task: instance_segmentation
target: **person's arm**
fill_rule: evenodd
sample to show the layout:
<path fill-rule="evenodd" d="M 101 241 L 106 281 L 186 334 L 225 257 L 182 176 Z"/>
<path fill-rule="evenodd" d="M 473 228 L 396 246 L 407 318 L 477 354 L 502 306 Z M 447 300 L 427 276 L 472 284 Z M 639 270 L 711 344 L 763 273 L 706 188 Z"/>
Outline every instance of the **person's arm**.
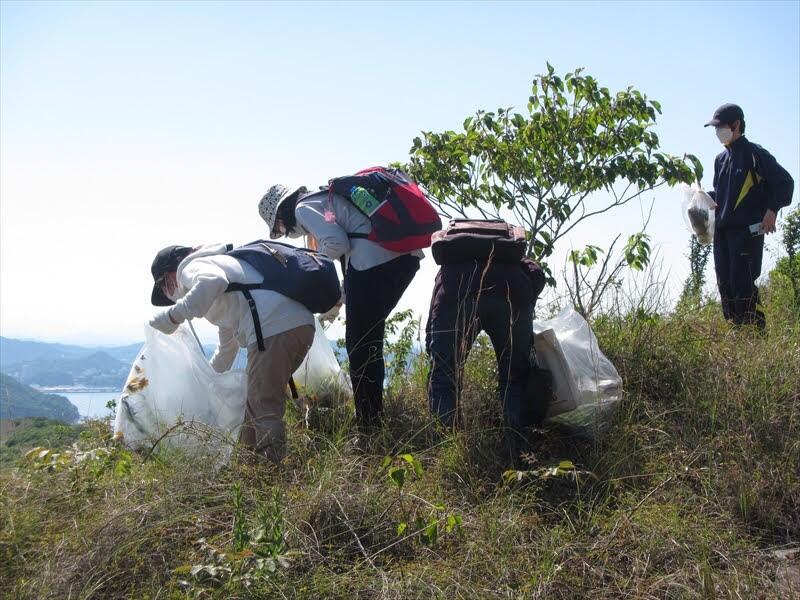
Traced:
<path fill-rule="evenodd" d="M 230 369 L 237 354 L 239 349 L 239 344 L 232 330 L 228 328 L 219 328 L 219 344 L 209 362 L 216 372 L 221 373 Z"/>
<path fill-rule="evenodd" d="M 794 185 L 793 179 L 790 175 L 767 150 L 759 147 L 756 150 L 756 157 L 757 161 L 756 165 L 757 173 L 766 180 L 768 187 L 771 192 L 771 196 L 767 200 L 766 208 L 776 213 L 782 208 L 790 205 L 792 200 Z"/>
<path fill-rule="evenodd" d="M 186 319 L 203 317 L 207 313 L 214 301 L 224 293 L 229 284 L 226 274 L 220 267 L 202 259 L 188 263 L 181 274 L 181 284 L 189 290 L 186 295 L 177 301 L 170 311 L 171 316 L 175 322 L 181 322 Z"/>
<path fill-rule="evenodd" d="M 331 259 L 335 260 L 349 252 L 350 248 L 347 232 L 335 222 L 326 222 L 325 213 L 327 205 L 327 197 L 323 200 L 304 203 L 299 203 L 295 211 L 296 219 L 301 226 L 313 235 L 317 242 L 319 250 Z"/>
<path fill-rule="evenodd" d="M 533 295 L 533 304 L 535 305 L 546 284 L 546 278 L 543 270 L 537 263 L 532 260 L 524 257 L 521 262 L 521 266 L 531 284 Z"/>

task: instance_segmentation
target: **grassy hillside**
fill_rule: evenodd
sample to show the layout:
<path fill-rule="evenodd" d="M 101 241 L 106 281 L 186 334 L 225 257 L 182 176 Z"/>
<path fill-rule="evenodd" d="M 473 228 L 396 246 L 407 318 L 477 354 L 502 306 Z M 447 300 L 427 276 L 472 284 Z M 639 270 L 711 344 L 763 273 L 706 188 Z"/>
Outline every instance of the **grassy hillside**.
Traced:
<path fill-rule="evenodd" d="M 100 423 L 80 436 L 81 451 L 61 452 L 40 450 L 2 474 L 0 561 L 4 566 L 0 596 L 36 598 L 780 598 L 800 597 L 800 562 L 792 550 L 800 546 L 800 328 L 783 304 L 767 299 L 770 327 L 766 334 L 728 328 L 714 306 L 666 316 L 638 312 L 633 316 L 600 318 L 594 323 L 602 348 L 621 370 L 627 392 L 609 433 L 595 438 L 578 438 L 548 427 L 536 432 L 525 469 L 512 471 L 493 393 L 494 361 L 488 349 L 479 347 L 470 360 L 465 395 L 466 425 L 456 433 L 441 431 L 427 417 L 423 366 L 416 364 L 391 393 L 385 430 L 369 441 L 355 437 L 347 409 L 315 410 L 308 430 L 291 414 L 290 455 L 281 467 L 250 464 L 246 459 L 216 471 L 211 462 L 157 452 L 138 456 L 118 447 Z"/>
<path fill-rule="evenodd" d="M 83 429 L 83 425 L 67 425 L 62 422 L 41 417 L 27 418 L 0 421 L 0 466 L 7 466 L 20 458 L 30 449 L 38 446 L 59 448 L 70 445 L 77 440 L 80 433 Z"/>
<path fill-rule="evenodd" d="M 18 382 L 8 375 L 0 374 L 0 420 L 13 419 L 27 417 L 44 417 L 68 423 L 76 422 L 80 417 L 78 410 L 66 397 L 55 394 L 45 394 Z"/>

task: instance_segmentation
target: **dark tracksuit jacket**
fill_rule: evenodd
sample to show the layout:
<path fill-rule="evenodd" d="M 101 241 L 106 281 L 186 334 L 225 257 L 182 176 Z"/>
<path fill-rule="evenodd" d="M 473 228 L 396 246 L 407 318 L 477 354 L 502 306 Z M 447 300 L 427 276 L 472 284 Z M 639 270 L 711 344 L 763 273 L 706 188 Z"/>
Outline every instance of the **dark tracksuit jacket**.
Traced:
<path fill-rule="evenodd" d="M 794 180 L 767 150 L 741 136 L 715 158 L 713 188 L 710 194 L 717 204 L 715 214 L 714 259 L 717 280 L 724 316 L 735 324 L 754 323 L 760 327 L 764 327 L 764 315 L 758 308 L 758 290 L 754 282 L 760 276 L 763 251 L 764 235 L 754 236 L 749 231 L 750 226 L 761 222 L 768 208 L 776 212 L 791 203 L 794 186 Z"/>

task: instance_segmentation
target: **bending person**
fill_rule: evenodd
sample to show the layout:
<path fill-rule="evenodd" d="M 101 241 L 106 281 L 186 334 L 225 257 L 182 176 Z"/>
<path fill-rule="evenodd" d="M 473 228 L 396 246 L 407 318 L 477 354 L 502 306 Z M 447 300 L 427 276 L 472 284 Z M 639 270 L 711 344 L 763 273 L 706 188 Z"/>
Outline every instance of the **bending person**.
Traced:
<path fill-rule="evenodd" d="M 245 415 L 240 434 L 240 444 L 278 464 L 284 458 L 286 451 L 286 434 L 283 420 L 288 382 L 307 354 L 314 337 L 314 316 L 305 306 L 277 292 L 264 289 L 255 289 L 250 293 L 258 313 L 252 311 L 245 296 L 240 293 L 225 293 L 230 284 L 260 284 L 264 278 L 255 268 L 245 261 L 225 254 L 231 248 L 222 244 L 196 248 L 181 246 L 169 246 L 158 252 L 151 268 L 154 284 L 151 297 L 152 305 L 163 307 L 150 322 L 151 326 L 167 334 L 172 334 L 185 319 L 204 317 L 219 328 L 219 344 L 210 362 L 217 373 L 230 369 L 240 347 L 247 347 L 247 395 Z M 254 314 L 259 316 L 259 323 L 255 323 Z M 259 341 L 262 342 L 263 351 L 259 350 Z M 260 326 L 261 340 L 256 330 Z"/>
<path fill-rule="evenodd" d="M 463 368 L 473 344 L 481 330 L 486 331 L 492 343 L 498 366 L 499 399 L 506 425 L 509 429 L 512 449 L 520 449 L 523 429 L 530 425 L 536 409 L 524 395 L 530 366 L 530 350 L 533 339 L 532 322 L 535 304 L 545 285 L 544 273 L 536 263 L 526 258 L 514 264 L 478 258 L 457 263 L 442 265 L 436 277 L 426 329 L 426 349 L 431 362 L 429 378 L 429 407 L 444 426 L 453 426 L 459 418 L 459 397 L 463 375 Z"/>
<path fill-rule="evenodd" d="M 269 228 L 272 237 L 311 235 L 316 241 L 319 251 L 333 259 L 342 259 L 344 274 L 344 299 L 347 305 L 346 331 L 345 336 L 357 417 L 360 428 L 368 430 L 379 423 L 383 409 L 383 391 L 385 368 L 383 349 L 386 319 L 397 304 L 419 268 L 422 252 L 399 253 L 388 250 L 374 242 L 354 235 L 366 236 L 371 230 L 371 221 L 347 199 L 337 194 L 331 194 L 326 190 L 309 193 L 303 188 L 292 191 L 281 185 L 273 185 L 260 201 L 259 212 Z"/>

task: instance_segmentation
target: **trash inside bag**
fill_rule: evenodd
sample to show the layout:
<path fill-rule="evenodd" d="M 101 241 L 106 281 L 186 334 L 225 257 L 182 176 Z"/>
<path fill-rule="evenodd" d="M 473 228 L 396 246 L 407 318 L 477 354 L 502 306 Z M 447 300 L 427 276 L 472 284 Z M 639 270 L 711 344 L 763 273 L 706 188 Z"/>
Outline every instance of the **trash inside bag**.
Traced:
<path fill-rule="evenodd" d="M 187 452 L 211 455 L 222 463 L 227 461 L 238 437 L 238 430 L 243 420 L 246 401 L 247 379 L 245 369 L 234 369 L 219 374 L 212 368 L 187 324 L 182 324 L 173 335 L 166 335 L 149 326 L 145 326 L 145 344 L 135 360 L 119 399 L 114 426 L 115 436 L 130 447 L 148 450 L 157 443 L 159 448 L 179 448 Z M 341 369 L 321 326 L 317 324 L 316 334 L 311 349 L 294 376 L 299 388 L 306 394 L 336 393 L 339 397 L 350 394 L 349 381 Z"/>
<path fill-rule="evenodd" d="M 706 245 L 713 242 L 715 217 L 714 200 L 695 183 L 690 186 L 686 184 L 680 184 L 683 197 L 682 204 L 684 217 L 688 227 L 695 235 L 701 244 Z"/>
<path fill-rule="evenodd" d="M 551 372 L 554 398 L 547 411 L 546 421 L 588 431 L 604 430 L 622 398 L 622 380 L 614 366 L 600 350 L 595 336 L 586 320 L 570 306 L 562 310 L 556 317 L 546 320 L 533 320 L 535 350 L 539 366 Z"/>

